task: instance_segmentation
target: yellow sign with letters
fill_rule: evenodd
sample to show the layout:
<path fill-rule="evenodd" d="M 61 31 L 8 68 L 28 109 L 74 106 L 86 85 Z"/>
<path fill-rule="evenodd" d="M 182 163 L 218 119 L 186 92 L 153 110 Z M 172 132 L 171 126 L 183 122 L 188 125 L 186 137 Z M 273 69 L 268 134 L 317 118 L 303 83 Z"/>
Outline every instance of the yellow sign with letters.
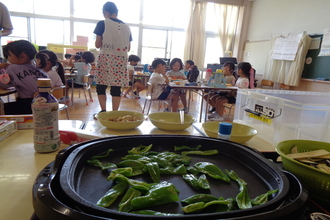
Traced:
<path fill-rule="evenodd" d="M 272 119 L 268 117 L 264 116 L 261 115 L 261 116 L 256 115 L 252 113 L 248 113 L 248 116 L 255 119 L 259 120 L 270 125 L 272 124 Z"/>

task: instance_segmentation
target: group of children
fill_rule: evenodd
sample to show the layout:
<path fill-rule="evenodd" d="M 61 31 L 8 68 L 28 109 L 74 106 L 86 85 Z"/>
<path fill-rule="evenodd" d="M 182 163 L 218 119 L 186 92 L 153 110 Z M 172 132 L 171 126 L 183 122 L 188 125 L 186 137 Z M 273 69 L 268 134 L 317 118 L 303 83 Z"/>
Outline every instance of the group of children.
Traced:
<path fill-rule="evenodd" d="M 174 80 L 178 79 L 181 80 L 186 80 L 191 83 L 196 81 L 199 75 L 199 71 L 197 67 L 192 60 L 188 60 L 183 64 L 182 60 L 178 58 L 173 58 L 169 64 L 170 70 L 166 72 L 166 63 L 161 59 L 155 59 L 152 63 L 151 67 L 152 67 L 154 71 L 151 76 L 148 82 L 149 85 L 153 86 L 151 97 L 155 99 L 165 100 L 171 98 L 171 110 L 175 113 L 178 109 L 178 103 L 180 99 L 183 106 L 183 110 L 187 113 L 188 109 L 187 108 L 186 94 L 185 94 L 184 90 L 171 89 L 168 85 L 170 81 L 169 77 Z M 128 59 L 129 64 L 128 66 L 129 76 L 131 81 L 130 84 L 131 87 L 125 92 L 122 94 L 125 98 L 132 89 L 132 84 L 137 90 L 133 92 L 133 96 L 139 98 L 138 93 L 145 89 L 145 85 L 143 85 L 139 79 L 132 80 L 133 78 L 134 68 L 140 60 L 139 56 L 134 55 L 130 55 Z M 170 111 L 167 107 L 164 111 Z"/>
<path fill-rule="evenodd" d="M 250 74 L 254 74 L 254 70 L 249 62 L 242 62 L 238 64 L 237 71 L 237 77 L 234 71 L 235 71 L 235 67 L 234 63 L 230 62 L 226 62 L 223 66 L 223 71 L 226 80 L 226 84 L 230 84 L 239 88 L 251 88 L 250 81 Z M 212 92 L 204 96 L 205 100 L 208 98 L 209 103 L 213 108 L 209 111 L 210 115 L 208 116 L 209 120 L 214 121 L 224 121 L 223 113 L 224 115 L 224 108 L 225 103 L 235 104 L 236 100 L 236 92 L 233 91 L 229 92 Z"/>
<path fill-rule="evenodd" d="M 65 85 L 69 82 L 65 81 L 64 69 L 56 54 L 52 51 L 48 50 L 42 50 L 37 52 L 33 44 L 25 40 L 19 40 L 8 43 L 3 49 L 4 56 L 9 63 L 4 63 L 0 64 L 0 68 L 5 75 L 8 76 L 8 80 L 4 81 L 0 81 L 0 88 L 5 89 L 13 87 L 17 90 L 17 97 L 15 102 L 4 103 L 4 111 L 6 115 L 28 114 L 32 114 L 31 103 L 36 93 L 38 92 L 37 83 L 37 78 L 50 78 L 52 87 L 56 87 Z M 94 54 L 87 51 L 82 53 L 81 60 L 74 60 L 73 56 L 69 61 L 69 66 L 73 66 L 78 70 L 75 78 L 74 85 L 76 87 L 83 87 L 83 83 L 82 79 L 84 75 L 89 74 L 91 67 L 90 63 L 94 62 Z"/>
<path fill-rule="evenodd" d="M 63 66 L 55 53 L 49 50 L 44 50 L 37 52 L 34 46 L 30 42 L 23 40 L 19 40 L 8 43 L 3 49 L 5 57 L 10 64 L 6 63 L 0 64 L 0 68 L 9 76 L 9 81 L 4 82 L 0 80 L 0 87 L 4 89 L 11 87 L 15 87 L 17 94 L 16 102 L 9 102 L 4 104 L 4 108 L 5 114 L 32 114 L 31 105 L 33 98 L 38 91 L 37 82 L 37 78 L 51 78 L 52 87 L 62 86 L 72 82 L 65 82 Z M 170 61 L 170 70 L 166 72 L 166 63 L 161 59 L 155 59 L 152 63 L 153 72 L 149 80 L 148 84 L 152 86 L 152 98 L 163 100 L 170 99 L 171 106 L 171 112 L 177 112 L 179 99 L 183 103 L 183 111 L 187 112 L 187 104 L 185 90 L 172 89 L 169 86 L 170 78 L 175 79 L 186 80 L 189 82 L 196 82 L 199 75 L 199 70 L 192 60 L 187 60 L 184 65 L 181 59 L 175 58 Z M 223 71 L 226 79 L 226 83 L 242 88 L 250 88 L 250 74 L 253 69 L 249 63 L 243 62 L 238 64 L 237 74 L 238 78 L 234 74 L 235 66 L 232 62 L 226 62 L 223 67 Z M 209 102 L 212 107 L 210 111 L 209 120 L 223 121 L 224 103 L 235 103 L 236 99 L 236 92 L 214 92 L 203 97 L 209 98 Z M 83 77 L 89 73 L 91 69 L 91 65 L 94 61 L 94 54 L 88 51 L 82 53 L 80 60 L 75 60 L 75 55 L 71 56 L 67 65 L 77 69 L 77 75 L 74 81 L 74 87 L 79 88 L 84 87 Z M 130 87 L 124 94 L 125 97 L 135 86 L 134 96 L 138 96 L 139 92 L 145 89 L 145 87 L 138 78 L 133 81 L 134 68 L 141 59 L 135 55 L 130 55 L 128 59 L 129 64 L 127 68 L 131 80 Z M 182 71 L 186 68 L 186 72 Z"/>

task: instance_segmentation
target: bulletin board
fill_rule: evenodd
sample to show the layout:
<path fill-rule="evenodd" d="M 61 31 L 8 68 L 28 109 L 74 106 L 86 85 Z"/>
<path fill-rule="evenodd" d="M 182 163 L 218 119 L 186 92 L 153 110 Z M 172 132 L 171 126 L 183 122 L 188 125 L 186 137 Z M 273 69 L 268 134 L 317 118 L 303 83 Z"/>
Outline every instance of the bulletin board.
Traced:
<path fill-rule="evenodd" d="M 330 56 L 318 56 L 320 52 L 320 47 L 317 49 L 309 49 L 306 58 L 304 66 L 304 69 L 302 73 L 302 78 L 313 79 L 322 78 L 326 79 L 330 79 Z M 323 34 L 314 34 L 316 35 L 310 35 L 311 39 L 312 37 L 312 42 L 313 44 L 313 40 L 321 39 L 319 46 L 322 42 Z"/>

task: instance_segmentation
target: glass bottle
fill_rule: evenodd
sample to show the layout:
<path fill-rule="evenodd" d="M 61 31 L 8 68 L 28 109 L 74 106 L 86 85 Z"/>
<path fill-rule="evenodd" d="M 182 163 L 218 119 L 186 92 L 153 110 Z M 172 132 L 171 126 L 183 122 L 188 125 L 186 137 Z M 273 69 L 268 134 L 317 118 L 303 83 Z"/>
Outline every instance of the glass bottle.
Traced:
<path fill-rule="evenodd" d="M 51 152 L 58 150 L 60 144 L 60 140 L 58 124 L 58 109 L 59 105 L 58 101 L 51 93 L 51 83 L 50 79 L 44 78 L 38 78 L 37 82 L 39 94 L 32 100 L 32 108 L 34 128 L 34 148 L 36 152 L 44 153 Z"/>
<path fill-rule="evenodd" d="M 230 140 L 232 128 L 232 124 L 227 122 L 221 122 L 219 123 L 218 132 L 218 138 L 221 139 L 226 140 Z"/>

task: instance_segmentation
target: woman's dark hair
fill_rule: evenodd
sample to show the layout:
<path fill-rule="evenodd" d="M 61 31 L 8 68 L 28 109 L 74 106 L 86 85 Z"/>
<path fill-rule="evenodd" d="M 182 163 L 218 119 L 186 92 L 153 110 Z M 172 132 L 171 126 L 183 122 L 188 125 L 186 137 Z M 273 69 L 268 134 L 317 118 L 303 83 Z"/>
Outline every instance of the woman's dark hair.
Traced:
<path fill-rule="evenodd" d="M 250 82 L 250 71 L 252 67 L 250 63 L 246 62 L 242 62 L 238 64 L 238 69 L 242 69 L 242 70 L 244 74 L 248 79 Z M 249 87 L 250 89 L 250 86 Z"/>
<path fill-rule="evenodd" d="M 95 61 L 95 57 L 93 53 L 89 51 L 86 51 L 82 53 L 81 57 L 85 60 L 86 64 L 91 63 L 93 63 Z"/>
<path fill-rule="evenodd" d="M 136 55 L 130 55 L 128 59 L 128 62 L 132 62 L 131 61 L 135 62 L 139 62 L 140 61 L 140 57 L 139 57 Z"/>
<path fill-rule="evenodd" d="M 38 52 L 36 56 L 37 59 L 40 59 L 40 64 L 39 68 L 44 69 L 46 66 L 49 60 L 52 65 L 52 67 L 56 66 L 56 70 L 61 79 L 62 82 L 65 86 L 65 73 L 63 65 L 58 61 L 58 57 L 57 56 L 53 51 L 47 50 L 42 50 Z"/>
<path fill-rule="evenodd" d="M 109 12 L 111 14 L 116 14 L 116 15 L 118 14 L 118 10 L 116 5 L 112 2 L 106 2 L 103 6 L 103 11 Z"/>
<path fill-rule="evenodd" d="M 37 52 L 33 44 L 28 41 L 24 40 L 19 40 L 8 43 L 3 49 L 4 57 L 7 59 L 9 55 L 9 51 L 10 52 L 17 57 L 18 57 L 23 53 L 27 55 L 30 59 L 31 60 L 33 60 Z"/>
<path fill-rule="evenodd" d="M 170 63 L 170 67 L 172 70 L 173 65 L 177 62 L 179 62 L 180 66 L 180 69 L 178 70 L 182 70 L 183 68 L 183 63 L 181 59 L 179 58 L 173 58 Z"/>
<path fill-rule="evenodd" d="M 193 61 L 191 60 L 186 60 L 185 62 L 191 65 L 195 65 Z"/>
<path fill-rule="evenodd" d="M 161 60 L 163 59 L 155 59 L 152 63 L 153 70 L 154 69 L 156 69 L 159 64 L 167 66 L 166 65 L 165 61 Z"/>

